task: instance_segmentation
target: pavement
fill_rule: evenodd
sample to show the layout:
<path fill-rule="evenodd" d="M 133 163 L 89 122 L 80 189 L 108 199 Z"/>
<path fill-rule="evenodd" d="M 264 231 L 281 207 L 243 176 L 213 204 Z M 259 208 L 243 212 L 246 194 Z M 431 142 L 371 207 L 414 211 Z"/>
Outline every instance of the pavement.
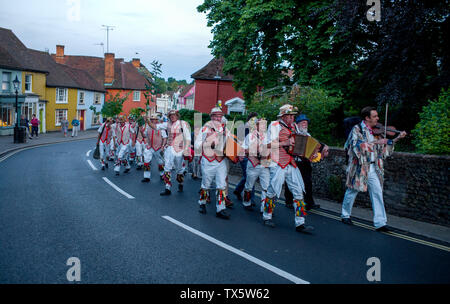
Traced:
<path fill-rule="evenodd" d="M 0 161 L 20 150 L 45 145 L 75 141 L 92 139 L 96 138 L 98 134 L 96 129 L 79 132 L 77 137 L 71 137 L 71 133 L 65 138 L 61 132 L 49 132 L 44 134 L 40 134 L 38 138 L 28 139 L 26 143 L 18 144 L 13 144 L 13 136 L 0 136 Z M 450 244 L 450 227 L 447 227 L 396 216 L 389 214 L 389 210 L 387 210 L 388 216 L 388 226 L 407 234 L 411 234 L 428 238 Z M 335 217 L 340 214 L 341 208 L 341 203 L 314 197 L 316 203 L 320 204 L 320 209 L 316 210 L 312 210 L 309 212 L 325 215 L 321 212 L 326 212 Z M 370 209 L 359 207 L 355 205 L 352 211 L 352 217 L 353 221 L 360 221 L 362 225 L 371 225 L 373 216 L 372 210 Z M 238 176 L 229 175 L 229 180 L 232 190 L 242 177 Z M 260 191 L 261 189 L 257 183 L 256 190 Z"/>
<path fill-rule="evenodd" d="M 0 136 L 0 158 L 13 152 L 32 147 L 40 146 L 49 144 L 60 143 L 78 140 L 83 140 L 95 138 L 98 136 L 97 128 L 84 131 L 79 131 L 77 137 L 71 137 L 71 131 L 69 131 L 67 137 L 66 137 L 59 131 L 43 133 L 39 134 L 39 136 L 32 139 L 27 138 L 25 143 L 19 143 L 21 144 L 14 143 L 14 139 L 13 135 L 7 136 Z"/>

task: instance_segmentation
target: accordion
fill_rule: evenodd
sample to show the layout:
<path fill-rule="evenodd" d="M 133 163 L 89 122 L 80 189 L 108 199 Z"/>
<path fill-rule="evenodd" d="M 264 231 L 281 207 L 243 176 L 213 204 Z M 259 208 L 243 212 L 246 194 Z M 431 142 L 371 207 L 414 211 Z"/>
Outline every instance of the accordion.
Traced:
<path fill-rule="evenodd" d="M 321 145 L 316 139 L 310 136 L 308 136 L 296 134 L 295 137 L 295 145 L 293 151 L 293 155 L 296 156 L 300 156 L 309 159 L 316 153 L 320 151 Z"/>

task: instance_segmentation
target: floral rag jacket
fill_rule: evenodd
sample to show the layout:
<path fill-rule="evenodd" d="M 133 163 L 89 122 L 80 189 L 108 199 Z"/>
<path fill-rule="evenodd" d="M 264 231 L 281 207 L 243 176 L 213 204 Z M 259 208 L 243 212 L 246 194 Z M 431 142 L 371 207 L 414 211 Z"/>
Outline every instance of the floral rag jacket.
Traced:
<path fill-rule="evenodd" d="M 383 187 L 384 175 L 384 159 L 392 154 L 395 145 L 382 145 L 369 143 L 369 139 L 371 136 L 369 128 L 362 122 L 354 126 L 346 142 L 344 147 L 347 152 L 349 161 L 347 169 L 346 184 L 348 188 L 356 190 L 360 192 L 366 192 L 368 187 L 368 176 L 371 160 L 371 152 L 374 152 L 375 170 L 380 182 L 381 187 Z"/>

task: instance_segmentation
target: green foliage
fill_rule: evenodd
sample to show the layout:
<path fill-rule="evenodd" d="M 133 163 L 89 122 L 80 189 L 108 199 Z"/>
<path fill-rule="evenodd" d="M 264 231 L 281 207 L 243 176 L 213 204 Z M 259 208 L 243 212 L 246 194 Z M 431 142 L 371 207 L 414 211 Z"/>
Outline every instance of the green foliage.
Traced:
<path fill-rule="evenodd" d="M 114 117 L 122 113 L 123 105 L 123 104 L 131 93 L 131 91 L 130 91 L 121 97 L 121 92 L 116 94 L 116 95 L 109 94 L 101 110 L 101 113 L 103 117 Z"/>
<path fill-rule="evenodd" d="M 146 110 L 142 108 L 138 107 L 137 108 L 133 108 L 131 109 L 129 114 L 132 115 L 138 124 L 139 126 L 143 126 L 145 123 L 145 121 L 141 114 L 146 112 Z"/>
<path fill-rule="evenodd" d="M 415 1 L 411 0 L 397 1 L 381 0 L 381 22 L 369 22 L 366 15 L 370 5 L 360 0 L 333 0 L 311 1 L 279 0 L 205 0 L 196 10 L 206 14 L 207 25 L 212 28 L 213 38 L 209 46 L 214 56 L 224 58 L 224 72 L 232 74 L 235 88 L 243 91 L 245 100 L 249 102 L 258 87 L 272 88 L 282 84 L 292 84 L 285 74 L 288 69 L 294 70 L 293 82 L 303 86 L 325 89 L 330 95 L 344 98 L 339 119 L 344 117 L 344 113 L 358 113 L 365 106 L 370 105 L 382 107 L 387 103 L 400 106 L 390 112 L 390 122 L 400 129 L 411 130 L 419 120 L 418 113 L 427 100 L 436 98 L 442 88 L 447 88 L 450 82 L 447 64 L 450 60 L 448 27 L 450 14 L 449 0 L 439 1 Z"/>
<path fill-rule="evenodd" d="M 424 106 L 421 113 L 419 113 L 420 121 L 412 132 L 415 137 L 413 141 L 416 147 L 418 152 L 430 154 L 450 154 L 450 87 L 446 90 L 442 90 L 438 100 L 430 100 L 428 105 Z"/>
<path fill-rule="evenodd" d="M 154 60 L 151 63 L 152 71 L 153 72 L 151 72 L 154 77 L 157 78 L 162 74 L 162 69 L 161 71 L 162 64 L 158 62 L 160 61 Z"/>
<path fill-rule="evenodd" d="M 257 112 L 260 117 L 263 117 L 270 121 L 276 120 L 281 106 L 288 103 L 298 107 L 300 113 L 306 114 L 310 121 L 308 129 L 310 134 L 316 138 L 328 144 L 332 140 L 331 131 L 337 124 L 330 119 L 332 112 L 338 107 L 342 101 L 339 97 L 330 96 L 324 89 L 315 89 L 308 87 L 302 87 L 297 91 L 293 90 L 291 95 L 287 98 L 288 95 L 273 99 L 271 98 L 266 98 L 261 101 L 255 101 L 248 106 L 247 112 Z"/>
<path fill-rule="evenodd" d="M 180 109 L 179 112 L 181 120 L 188 122 L 192 130 L 193 130 L 194 126 L 194 114 L 196 113 L 200 113 L 199 111 L 193 110 L 184 109 Z M 210 118 L 209 114 L 205 113 L 201 113 L 202 115 L 202 125 L 206 123 L 206 122 L 210 120 Z"/>

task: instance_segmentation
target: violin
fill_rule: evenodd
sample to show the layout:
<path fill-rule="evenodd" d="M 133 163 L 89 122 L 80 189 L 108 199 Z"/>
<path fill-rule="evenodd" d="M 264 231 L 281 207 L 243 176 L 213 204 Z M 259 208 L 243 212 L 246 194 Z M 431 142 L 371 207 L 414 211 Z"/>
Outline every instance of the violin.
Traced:
<path fill-rule="evenodd" d="M 385 129 L 385 126 L 380 123 L 377 123 L 373 128 L 373 132 L 374 136 L 377 136 L 383 138 L 384 138 L 385 133 L 387 139 L 395 139 L 399 134 L 403 132 L 398 130 L 393 126 L 387 126 Z"/>

